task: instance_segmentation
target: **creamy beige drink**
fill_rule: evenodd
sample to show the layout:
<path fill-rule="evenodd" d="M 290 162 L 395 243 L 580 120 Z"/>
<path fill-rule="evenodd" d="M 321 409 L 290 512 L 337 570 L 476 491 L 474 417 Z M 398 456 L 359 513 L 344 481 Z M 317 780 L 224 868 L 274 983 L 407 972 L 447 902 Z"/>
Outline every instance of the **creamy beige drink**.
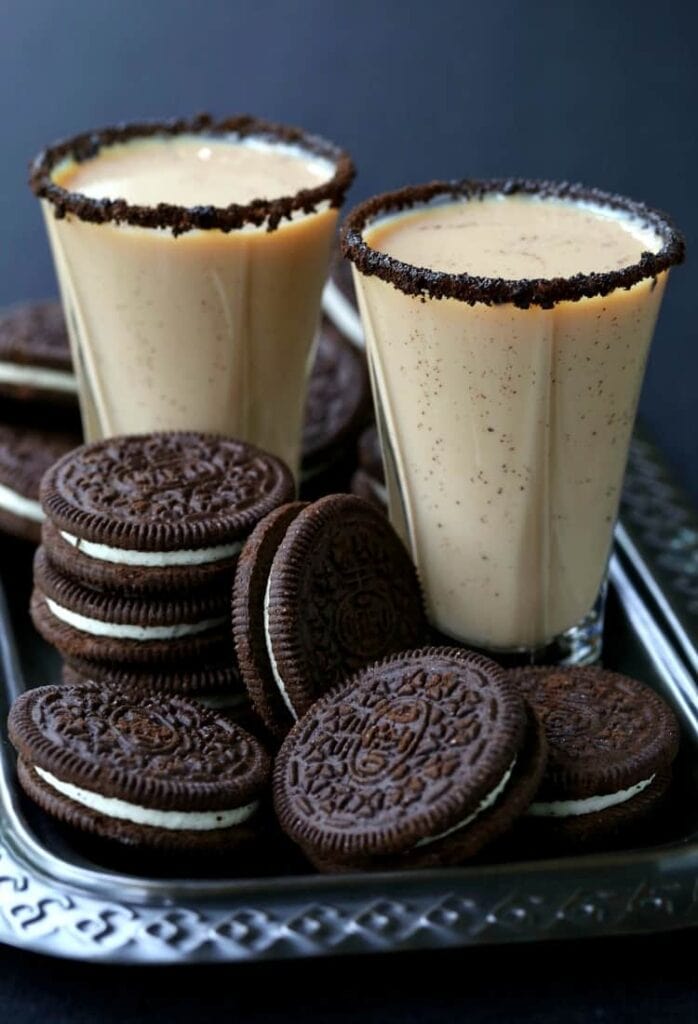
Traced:
<path fill-rule="evenodd" d="M 640 214 L 568 197 L 485 193 L 468 197 L 445 197 L 398 213 L 354 212 L 348 222 L 362 229 L 347 235 L 368 344 L 386 462 L 391 516 L 412 549 L 424 586 L 432 622 L 445 634 L 480 647 L 503 650 L 542 648 L 584 618 L 593 606 L 604 577 L 646 357 L 671 261 L 659 258 L 666 237 L 656 223 Z M 648 252 L 654 254 L 646 273 L 626 274 Z M 379 271 L 377 253 L 392 257 Z M 626 275 L 617 288 L 614 273 Z"/>
<path fill-rule="evenodd" d="M 203 429 L 241 437 L 277 454 L 297 471 L 306 375 L 341 194 L 351 178 L 351 165 L 332 147 L 260 130 L 237 130 L 235 121 L 220 126 L 142 135 L 137 129 L 106 137 L 90 156 L 68 145 L 44 159 L 41 197 L 70 330 L 87 438 L 162 429 Z"/>

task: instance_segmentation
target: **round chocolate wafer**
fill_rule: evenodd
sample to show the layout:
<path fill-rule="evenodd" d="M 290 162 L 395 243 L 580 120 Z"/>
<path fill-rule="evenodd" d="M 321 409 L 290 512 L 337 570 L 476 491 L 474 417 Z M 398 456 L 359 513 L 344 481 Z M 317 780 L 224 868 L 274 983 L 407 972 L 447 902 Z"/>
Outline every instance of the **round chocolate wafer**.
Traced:
<path fill-rule="evenodd" d="M 243 442 L 214 435 L 189 432 L 171 432 L 113 438 L 81 447 L 55 465 L 42 481 L 41 505 L 51 523 L 46 538 L 52 561 L 65 573 L 93 587 L 131 593 L 198 586 L 231 571 L 243 541 L 255 524 L 270 510 L 293 497 L 294 485 L 290 471 L 279 459 Z"/>
<path fill-rule="evenodd" d="M 256 624 L 263 618 L 265 653 L 259 645 L 259 656 L 269 667 L 256 674 L 259 691 L 254 698 L 259 711 L 278 736 L 284 734 L 292 724 L 320 695 L 362 667 L 382 657 L 423 643 L 428 633 L 420 585 L 408 553 L 385 517 L 366 502 L 350 495 L 331 495 L 301 509 L 288 525 L 270 564 L 272 537 L 259 564 L 259 581 L 254 596 Z M 246 679 L 242 656 L 240 669 Z M 258 624 L 252 632 L 259 637 Z"/>
<path fill-rule="evenodd" d="M 369 667 L 316 702 L 287 735 L 274 766 L 274 802 L 280 825 L 322 870 L 445 865 L 460 862 L 506 831 L 532 799 L 544 770 L 544 739 L 525 703 L 498 666 L 486 658 L 455 648 L 427 648 L 391 657 Z"/>
<path fill-rule="evenodd" d="M 0 530 L 35 544 L 39 542 L 44 515 L 39 500 L 39 490 L 42 476 L 55 462 L 80 443 L 78 438 L 46 431 L 0 424 Z"/>
<path fill-rule="evenodd" d="M 678 751 L 679 731 L 675 714 L 656 693 L 639 681 L 611 671 L 592 667 L 527 667 L 507 671 L 507 677 L 527 699 L 543 725 L 549 746 L 548 765 L 540 789 L 527 815 L 531 825 L 545 830 L 551 837 L 572 842 L 589 842 L 621 832 L 653 811 L 667 791 L 671 777 L 671 765 Z"/>
<path fill-rule="evenodd" d="M 172 664 L 181 658 L 192 659 L 220 650 L 224 638 L 229 635 L 229 593 L 226 587 L 212 588 L 169 597 L 129 598 L 113 593 L 94 591 L 57 572 L 47 559 L 43 548 L 39 548 L 34 559 L 34 592 L 31 603 L 32 619 L 40 634 L 66 658 L 83 658 L 111 663 Z"/>
<path fill-rule="evenodd" d="M 46 812 L 76 828 L 134 846 L 186 851 L 232 849 L 250 837 L 254 815 L 268 783 L 269 759 L 260 743 L 225 718 L 181 697 L 136 695 L 88 683 L 80 685 L 48 686 L 26 692 L 15 701 L 8 720 L 9 736 L 19 755 L 18 774 L 22 787 Z"/>

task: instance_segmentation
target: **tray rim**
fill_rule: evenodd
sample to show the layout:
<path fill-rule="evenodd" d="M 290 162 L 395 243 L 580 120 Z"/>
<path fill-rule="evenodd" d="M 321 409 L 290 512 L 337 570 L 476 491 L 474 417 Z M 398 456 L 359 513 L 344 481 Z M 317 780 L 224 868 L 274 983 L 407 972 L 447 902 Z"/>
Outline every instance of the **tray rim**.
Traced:
<path fill-rule="evenodd" d="M 0 942 L 60 957 L 116 963 L 222 962 L 498 943 L 668 930 L 698 925 L 698 832 L 681 842 L 634 851 L 518 863 L 514 872 L 509 864 L 371 875 L 307 876 L 239 880 L 171 881 L 85 870 L 46 851 L 25 826 L 13 786 L 14 759 L 3 731 L 0 741 Z M 673 616 L 678 600 L 657 583 L 649 553 L 634 522 L 632 503 L 623 513 L 611 562 L 611 578 L 632 624 L 698 743 L 698 692 L 691 664 L 697 648 L 682 624 L 685 616 Z M 6 600 L 0 589 L 0 668 L 5 678 L 8 700 L 22 688 L 18 659 L 8 625 Z M 640 437 L 641 457 L 661 465 L 655 449 Z M 677 508 L 687 509 L 679 491 L 664 492 L 658 504 L 665 508 L 673 493 Z"/>

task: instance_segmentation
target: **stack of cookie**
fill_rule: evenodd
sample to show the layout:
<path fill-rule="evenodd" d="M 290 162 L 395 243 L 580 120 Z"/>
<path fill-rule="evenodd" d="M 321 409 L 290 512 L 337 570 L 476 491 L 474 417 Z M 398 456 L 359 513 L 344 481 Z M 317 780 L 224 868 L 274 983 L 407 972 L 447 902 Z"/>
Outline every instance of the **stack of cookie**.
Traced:
<path fill-rule="evenodd" d="M 262 517 L 294 495 L 292 474 L 280 460 L 240 441 L 199 433 L 173 432 L 115 438 L 78 448 L 57 462 L 42 480 L 41 501 L 46 518 L 35 562 L 31 616 L 39 631 L 64 657 L 71 676 L 142 690 L 228 695 L 234 699 L 241 691 L 230 635 L 230 594 L 234 569 L 243 542 Z"/>
<path fill-rule="evenodd" d="M 0 397 L 2 401 L 2 421 L 0 425 L 0 532 L 38 544 L 43 516 L 39 502 L 39 484 L 44 471 L 57 459 L 80 443 L 80 431 L 76 380 L 72 371 L 68 339 L 60 305 L 54 301 L 14 307 L 0 318 Z"/>

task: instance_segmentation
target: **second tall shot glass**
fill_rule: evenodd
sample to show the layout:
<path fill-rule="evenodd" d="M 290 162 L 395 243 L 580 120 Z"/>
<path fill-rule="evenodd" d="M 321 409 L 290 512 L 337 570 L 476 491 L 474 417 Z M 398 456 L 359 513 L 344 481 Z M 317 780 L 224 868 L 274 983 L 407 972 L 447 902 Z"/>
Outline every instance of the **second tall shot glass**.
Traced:
<path fill-rule="evenodd" d="M 352 263 L 367 344 L 387 480 L 391 519 L 411 550 L 423 582 L 431 622 L 442 633 L 464 643 L 526 661 L 592 662 L 600 652 L 606 572 L 630 439 L 647 355 L 670 266 L 683 260 L 683 240 L 666 216 L 631 200 L 578 186 L 512 180 L 433 183 L 378 196 L 352 210 L 341 233 L 343 251 Z"/>

